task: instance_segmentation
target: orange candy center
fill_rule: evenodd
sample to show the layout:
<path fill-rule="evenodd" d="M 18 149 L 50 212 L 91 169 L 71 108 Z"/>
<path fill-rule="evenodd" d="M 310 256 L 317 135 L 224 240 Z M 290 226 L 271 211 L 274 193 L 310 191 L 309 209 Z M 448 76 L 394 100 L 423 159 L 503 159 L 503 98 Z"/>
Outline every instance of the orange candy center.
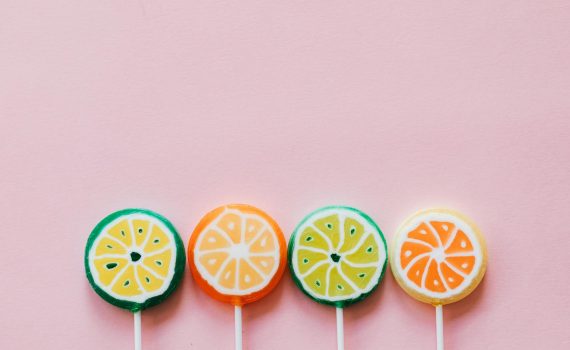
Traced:
<path fill-rule="evenodd" d="M 475 263 L 475 254 L 473 245 L 469 237 L 453 223 L 438 221 L 421 222 L 417 227 L 408 233 L 400 251 L 400 260 L 401 268 L 407 271 L 406 275 L 410 281 L 419 287 L 434 292 L 444 292 L 458 288 L 464 280 L 473 270 Z"/>

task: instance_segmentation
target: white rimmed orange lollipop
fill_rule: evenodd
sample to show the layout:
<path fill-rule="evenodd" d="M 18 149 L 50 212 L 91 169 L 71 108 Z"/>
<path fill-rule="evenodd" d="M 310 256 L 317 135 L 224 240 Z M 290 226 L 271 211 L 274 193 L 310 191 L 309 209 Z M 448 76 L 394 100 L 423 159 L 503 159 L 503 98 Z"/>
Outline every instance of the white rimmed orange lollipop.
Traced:
<path fill-rule="evenodd" d="M 437 349 L 443 349 L 443 329 L 442 306 L 463 299 L 476 288 L 484 276 L 487 264 L 487 253 L 484 239 L 476 225 L 464 215 L 450 209 L 426 209 L 418 212 L 407 219 L 399 228 L 392 244 L 391 269 L 399 285 L 410 295 L 420 301 L 434 305 L 436 309 Z"/>

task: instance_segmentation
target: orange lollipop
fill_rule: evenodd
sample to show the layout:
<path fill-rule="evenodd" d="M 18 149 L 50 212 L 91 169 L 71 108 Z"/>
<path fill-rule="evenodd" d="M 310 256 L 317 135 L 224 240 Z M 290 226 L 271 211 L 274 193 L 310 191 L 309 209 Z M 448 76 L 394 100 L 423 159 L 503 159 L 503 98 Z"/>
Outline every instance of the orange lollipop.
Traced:
<path fill-rule="evenodd" d="M 212 297 L 223 302 L 231 303 L 235 306 L 236 318 L 236 349 L 242 349 L 241 334 L 241 306 L 261 299 L 276 287 L 284 272 L 286 260 L 286 245 L 282 231 L 274 220 L 261 210 L 247 204 L 232 204 L 216 208 L 205 215 L 194 230 L 188 245 L 188 262 L 194 278 L 199 286 Z"/>
<path fill-rule="evenodd" d="M 443 315 L 442 306 L 451 303 L 459 301 L 469 295 L 480 283 L 485 273 L 487 264 L 487 252 L 485 242 L 481 233 L 475 224 L 465 216 L 453 210 L 439 208 L 423 210 L 411 216 L 400 227 L 393 241 L 391 259 L 391 265 L 392 271 L 399 285 L 411 296 L 423 302 L 433 304 L 436 308 L 436 328 L 437 350 L 443 350 Z"/>

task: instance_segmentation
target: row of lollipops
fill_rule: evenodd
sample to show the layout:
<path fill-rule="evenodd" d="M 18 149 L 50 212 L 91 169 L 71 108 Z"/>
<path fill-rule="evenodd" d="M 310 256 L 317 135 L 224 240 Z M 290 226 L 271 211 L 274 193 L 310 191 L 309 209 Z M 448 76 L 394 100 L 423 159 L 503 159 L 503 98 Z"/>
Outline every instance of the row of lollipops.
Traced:
<path fill-rule="evenodd" d="M 420 211 L 408 218 L 398 229 L 389 253 L 383 233 L 370 217 L 358 209 L 344 206 L 327 206 L 312 212 L 299 223 L 286 246 L 284 235 L 274 219 L 258 208 L 243 204 L 220 206 L 206 214 L 198 224 L 191 236 L 187 248 L 188 264 L 197 283 L 209 296 L 235 306 L 236 349 L 242 350 L 241 309 L 243 305 L 259 300 L 276 287 L 284 272 L 287 263 L 296 285 L 309 297 L 317 302 L 334 306 L 337 310 L 337 349 L 344 349 L 343 308 L 364 299 L 374 291 L 384 277 L 389 255 L 392 272 L 401 287 L 411 296 L 436 307 L 437 350 L 443 349 L 443 328 L 442 305 L 458 301 L 472 292 L 484 277 L 487 261 L 486 245 L 479 230 L 471 220 L 456 211 L 445 209 L 429 209 Z M 84 260 L 87 278 L 97 294 L 110 303 L 135 313 L 135 350 L 141 350 L 141 310 L 160 303 L 174 291 L 183 277 L 186 261 L 184 245 L 173 225 L 163 216 L 146 209 L 125 209 L 111 214 L 98 223 L 88 238 Z"/>

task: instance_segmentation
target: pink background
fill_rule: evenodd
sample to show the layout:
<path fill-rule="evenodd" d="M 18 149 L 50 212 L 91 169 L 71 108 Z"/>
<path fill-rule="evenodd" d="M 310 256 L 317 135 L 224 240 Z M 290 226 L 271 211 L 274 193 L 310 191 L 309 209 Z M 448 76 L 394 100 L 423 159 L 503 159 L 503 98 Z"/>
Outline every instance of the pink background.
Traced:
<path fill-rule="evenodd" d="M 0 349 L 128 349 L 132 347 L 132 315 L 101 300 L 88 285 L 82 263 L 84 245 L 91 228 L 109 212 L 136 205 L 156 210 L 172 220 L 185 242 L 201 216 L 213 207 L 229 202 L 247 202 L 263 208 L 279 222 L 287 236 L 306 213 L 325 204 L 353 205 L 372 215 L 390 240 L 401 220 L 421 207 L 443 205 L 461 210 L 478 222 L 488 241 L 491 262 L 484 282 L 468 300 L 444 308 L 448 349 L 569 349 L 570 316 L 568 217 L 570 213 L 570 6 L 566 0 L 401 1 L 256 1 L 122 0 L 78 1 L 0 0 L 0 211 L 2 219 Z M 304 298 L 287 274 L 274 293 L 244 310 L 245 344 L 248 349 L 335 349 L 335 310 Z M 345 311 L 346 349 L 435 349 L 434 309 L 409 298 L 388 274 L 379 290 L 366 301 Z M 187 273 L 180 289 L 165 303 L 143 313 L 143 342 L 146 349 L 231 349 L 233 345 L 233 308 L 206 297 Z"/>

